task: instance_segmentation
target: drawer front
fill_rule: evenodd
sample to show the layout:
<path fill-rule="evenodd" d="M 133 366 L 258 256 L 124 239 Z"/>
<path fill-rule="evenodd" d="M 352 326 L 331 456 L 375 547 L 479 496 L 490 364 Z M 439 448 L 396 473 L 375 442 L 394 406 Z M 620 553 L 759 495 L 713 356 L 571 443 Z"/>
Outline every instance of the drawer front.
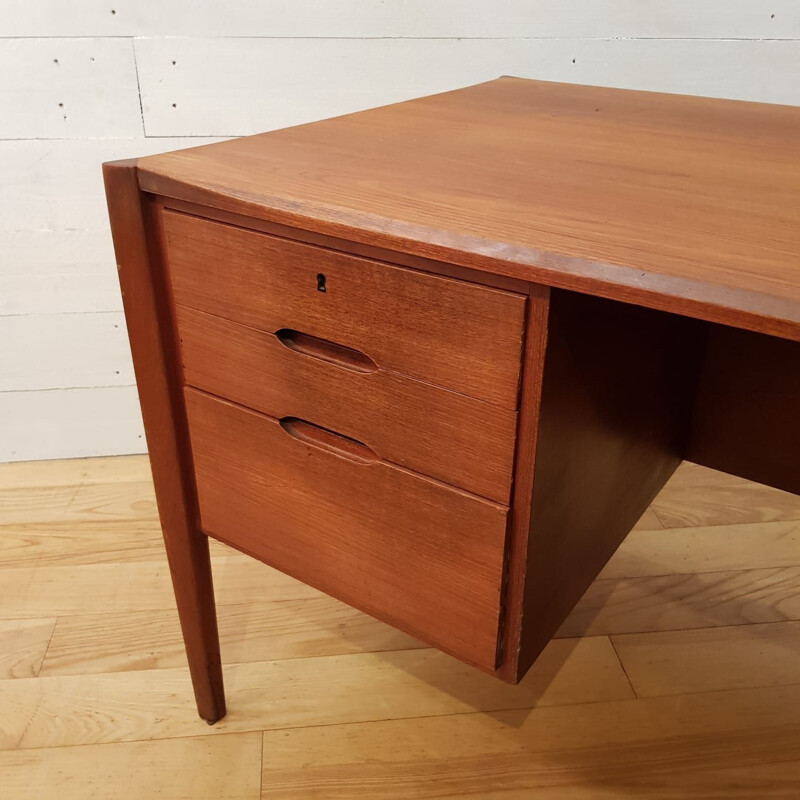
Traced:
<path fill-rule="evenodd" d="M 496 660 L 507 509 L 371 457 L 363 447 L 294 419 L 279 421 L 189 388 L 185 392 L 202 530 L 331 595 L 484 669 L 494 669 Z"/>
<path fill-rule="evenodd" d="M 525 296 L 356 257 L 166 210 L 163 215 L 169 269 L 175 302 L 269 332 L 290 329 L 361 351 L 382 369 L 407 375 L 507 408 L 516 408 L 524 321 Z"/>
<path fill-rule="evenodd" d="M 516 412 L 369 365 L 368 361 L 323 342 L 267 333 L 178 305 L 177 318 L 186 383 L 275 417 L 297 416 L 367 444 L 379 458 L 430 476 L 501 503 L 509 503 L 515 439 Z"/>

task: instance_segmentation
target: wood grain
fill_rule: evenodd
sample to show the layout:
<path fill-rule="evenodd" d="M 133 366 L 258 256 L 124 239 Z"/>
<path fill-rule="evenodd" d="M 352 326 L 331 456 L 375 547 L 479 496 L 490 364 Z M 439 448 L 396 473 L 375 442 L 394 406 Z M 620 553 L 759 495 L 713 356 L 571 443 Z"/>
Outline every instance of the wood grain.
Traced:
<path fill-rule="evenodd" d="M 16 567 L 91 564 L 128 560 L 161 560 L 164 554 L 163 541 L 155 507 L 148 456 L 114 457 L 0 464 L 0 483 L 3 487 L 0 517 L 0 567 Z"/>
<path fill-rule="evenodd" d="M 100 519 L 91 519 L 22 523 L 0 525 L 0 566 L 9 568 L 79 565 L 142 561 L 161 561 L 165 552 L 160 525 L 157 519 Z M 221 543 L 215 541 L 210 543 L 211 556 L 247 558 Z"/>
<path fill-rule="evenodd" d="M 651 506 L 647 508 L 634 526 L 632 530 L 656 530 L 663 529 L 663 526 Z"/>
<path fill-rule="evenodd" d="M 664 530 L 633 530 L 600 574 L 600 578 L 620 578 L 744 570 L 756 568 L 787 567 L 800 565 L 800 522 L 790 521 L 693 527 Z"/>
<path fill-rule="evenodd" d="M 105 563 L 82 565 L 27 567 L 5 569 L 0 586 L 0 616 L 10 619 L 48 616 L 55 605 L 63 615 L 92 614 L 101 609 L 107 612 L 164 610 L 174 607 L 174 596 L 170 586 L 170 573 L 166 563 L 162 560 L 157 562 Z M 220 603 L 233 604 L 319 596 L 318 591 L 250 558 L 238 555 L 215 558 L 216 593 Z"/>
<path fill-rule="evenodd" d="M 283 599 L 236 605 L 219 605 L 218 614 L 222 656 L 224 664 L 420 648 L 424 646 L 421 642 L 334 599 L 320 595 L 297 599 Z M 141 612 L 130 611 L 60 617 L 47 650 L 47 657 L 39 674 L 49 676 L 168 668 L 185 665 L 186 658 L 176 614 L 171 609 Z"/>
<path fill-rule="evenodd" d="M 0 479 L 4 488 L 13 488 L 37 490 L 42 487 L 59 486 L 83 486 L 94 483 L 140 483 L 152 480 L 149 461 L 146 455 L 132 455 L 58 460 L 0 463 Z"/>
<path fill-rule="evenodd" d="M 0 525 L 0 567 L 22 567 L 91 564 L 123 561 L 160 561 L 165 553 L 160 525 L 157 520 L 102 519 L 21 523 Z"/>
<path fill-rule="evenodd" d="M 400 266 L 505 290 L 525 295 L 530 292 L 530 283 L 520 280 L 405 253 L 397 250 L 391 250 L 275 223 L 249 216 L 238 214 L 169 197 L 163 197 L 163 207 L 206 219 L 213 220 L 295 241 L 318 246 Z"/>
<path fill-rule="evenodd" d="M 56 623 L 56 619 L 0 619 L 0 679 L 36 677 L 38 675 Z"/>
<path fill-rule="evenodd" d="M 493 670 L 496 659 L 507 509 L 384 462 L 358 463 L 288 436 L 276 420 L 219 400 L 191 388 L 185 391 L 196 477 L 202 530 L 304 581 L 484 669 Z"/>
<path fill-rule="evenodd" d="M 800 689 L 795 686 L 551 708 L 368 723 L 337 727 L 319 727 L 264 733 L 263 796 L 299 800 L 306 797 L 345 798 L 364 797 L 396 800 L 403 798 L 512 798 L 516 800 L 539 796 L 564 800 L 631 797 L 664 800 L 689 797 L 745 800 L 753 797 L 791 799 L 800 776 L 797 752 L 800 742 Z"/>
<path fill-rule="evenodd" d="M 800 498 L 796 495 L 685 462 L 667 484 L 654 502 L 652 508 L 665 528 L 708 526 L 792 520 L 800 520 Z"/>
<path fill-rule="evenodd" d="M 288 348 L 274 335 L 183 307 L 176 308 L 185 379 L 188 384 L 275 417 L 297 416 L 367 444 L 380 458 L 430 476 L 504 504 L 509 503 L 517 416 L 514 412 L 381 369 L 364 373 Z"/>
<path fill-rule="evenodd" d="M 800 619 L 799 566 L 671 575 L 613 580 L 607 579 L 595 581 L 559 629 L 558 636 L 600 635 L 779 622 Z"/>
<path fill-rule="evenodd" d="M 141 184 L 146 190 L 302 228 L 559 287 L 584 291 L 795 339 L 800 338 L 800 286 L 792 254 L 800 248 L 800 206 L 797 202 L 799 110 L 793 108 L 505 78 L 465 89 L 240 140 L 141 160 Z"/>
<path fill-rule="evenodd" d="M 158 516 L 151 480 L 135 483 L 88 484 L 83 486 L 59 485 L 41 488 L 34 501 L 16 488 L 0 488 L 0 524 L 66 522 L 78 522 L 103 519 L 131 520 L 156 520 Z"/>
<path fill-rule="evenodd" d="M 608 639 L 604 637 L 555 642 L 519 686 L 513 687 L 437 651 L 427 649 L 260 662 L 227 666 L 225 672 L 232 699 L 230 714 L 212 729 L 217 733 L 288 728 L 312 724 L 334 724 L 505 709 L 630 698 L 634 695 Z M 0 703 L 5 711 L 0 737 L 0 750 L 204 735 L 210 730 L 193 713 L 187 669 L 165 669 L 0 681 Z"/>
<path fill-rule="evenodd" d="M 672 694 L 682 694 L 763 686 L 778 686 L 798 683 L 798 660 L 800 656 L 800 621 L 760 624 L 622 635 L 613 637 L 614 646 L 638 697 Z"/>
<path fill-rule="evenodd" d="M 155 797 L 165 800 L 258 800 L 260 792 L 261 736 L 258 732 L 224 736 L 200 737 L 103 745 L 92 745 L 0 752 L 0 769 L 8 799 L 15 800 L 34 794 L 43 797 L 58 797 L 64 800 L 85 800 L 96 797 L 106 800 L 137 800 Z"/>
<path fill-rule="evenodd" d="M 434 383 L 507 408 L 516 408 L 521 344 L 525 301 L 520 295 L 422 273 L 200 219 L 171 211 L 163 212 L 170 272 L 175 302 L 273 333 L 286 327 L 363 352 L 380 367 Z M 317 291 L 317 274 L 327 275 L 327 291 Z"/>
<path fill-rule="evenodd" d="M 193 715 L 187 670 L 175 667 L 183 657 L 165 560 L 140 562 L 136 552 L 120 549 L 112 562 L 71 564 L 69 539 L 44 564 L 1 565 L 0 628 L 15 630 L 14 611 L 39 610 L 21 623 L 38 631 L 35 640 L 2 638 L 3 662 L 30 665 L 42 652 L 47 620 L 58 623 L 41 676 L 0 681 L 5 746 L 21 743 L 25 749 L 0 751 L 0 782 L 10 798 L 58 794 L 68 799 L 149 797 L 256 800 L 261 759 L 258 746 L 263 731 L 263 797 L 387 798 L 466 797 L 573 800 L 628 797 L 794 800 L 800 775 L 800 688 L 785 684 L 796 662 L 797 621 L 742 625 L 758 616 L 795 621 L 800 571 L 789 566 L 793 548 L 778 532 L 787 522 L 726 526 L 720 516 L 714 529 L 645 531 L 636 553 L 664 554 L 664 567 L 686 574 L 639 579 L 628 603 L 614 601 L 628 581 L 596 581 L 586 597 L 599 600 L 598 628 L 647 631 L 668 623 L 667 633 L 614 634 L 614 640 L 641 691 L 692 693 L 635 699 L 609 640 L 602 636 L 550 644 L 519 687 L 510 687 L 431 650 L 371 653 L 361 651 L 390 643 L 381 635 L 403 636 L 249 558 L 212 546 L 224 660 L 249 662 L 225 667 L 234 706 L 226 719 L 211 729 Z M 36 511 L 38 494 L 58 485 L 131 483 L 150 498 L 142 480 L 143 458 L 12 465 L 0 467 L 0 480 L 19 494 L 17 507 Z M 694 484 L 707 502 L 736 519 L 736 494 L 729 476 L 684 463 L 671 483 L 685 493 Z M 76 559 L 88 559 L 91 536 L 129 524 L 101 513 L 94 525 L 75 520 Z M 741 566 L 749 557 L 752 565 L 784 564 L 785 569 L 702 574 L 713 562 Z M 736 479 L 743 503 L 760 503 L 771 491 Z M 350 655 L 332 655 L 338 645 L 354 647 Z M 640 534 L 635 532 L 612 560 L 611 565 Z"/>

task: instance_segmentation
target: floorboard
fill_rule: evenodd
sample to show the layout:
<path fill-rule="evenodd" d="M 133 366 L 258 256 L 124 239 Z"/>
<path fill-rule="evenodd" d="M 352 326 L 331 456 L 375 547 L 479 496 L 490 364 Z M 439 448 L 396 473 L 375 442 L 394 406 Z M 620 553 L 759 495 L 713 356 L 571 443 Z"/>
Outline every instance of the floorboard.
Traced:
<path fill-rule="evenodd" d="M 688 463 L 680 468 L 590 589 L 520 687 L 509 687 L 218 543 L 211 543 L 230 715 L 211 729 L 196 716 L 177 623 L 146 457 L 0 464 L 0 797 L 17 800 L 34 796 L 107 800 L 251 800 L 469 798 L 476 800 L 609 800 L 613 798 L 796 799 L 800 770 L 800 498 Z"/>

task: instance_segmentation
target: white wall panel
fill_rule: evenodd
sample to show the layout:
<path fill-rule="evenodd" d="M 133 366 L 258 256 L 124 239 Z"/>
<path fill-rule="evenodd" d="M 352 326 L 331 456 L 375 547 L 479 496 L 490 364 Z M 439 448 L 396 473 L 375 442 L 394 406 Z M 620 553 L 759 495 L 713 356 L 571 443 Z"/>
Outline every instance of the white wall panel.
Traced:
<path fill-rule="evenodd" d="M 782 103 L 800 103 L 800 41 L 751 41 L 548 39 L 466 40 L 444 39 L 399 39 L 329 40 L 304 39 L 138 39 L 136 45 L 146 131 L 150 135 L 169 136 L 246 134 L 288 126 L 467 85 L 506 74 L 542 79 Z"/>
<path fill-rule="evenodd" d="M 502 74 L 504 64 L 513 69 L 514 43 L 476 40 L 428 39 L 138 39 L 136 45 L 146 131 L 150 135 L 172 135 L 175 130 L 190 135 L 222 135 L 221 130 L 242 134 L 279 128 L 377 106 L 474 83 Z"/>
<path fill-rule="evenodd" d="M 111 311 L 121 311 L 121 300 L 110 233 L 107 229 L 68 230 L 34 230 L 0 231 L 0 315 L 11 315 Z"/>
<path fill-rule="evenodd" d="M 52 229 L 5 229 L 0 226 L 0 276 L 77 275 L 104 272 L 110 268 L 114 271 L 114 259 L 110 233 L 105 220 L 101 219 L 93 223 L 104 227 Z"/>
<path fill-rule="evenodd" d="M 189 0 L 82 0 L 78 3 L 66 3 L 62 0 L 3 0 L 4 18 L 0 24 L 0 36 L 177 36 L 200 37 L 221 36 L 318 37 L 526 37 L 793 38 L 800 36 L 800 4 L 795 0 L 639 0 L 373 0 L 230 0 L 224 3 Z"/>
<path fill-rule="evenodd" d="M 145 449 L 124 322 L 107 217 L 101 170 L 102 162 L 208 143 L 210 139 L 96 139 L 0 141 L 0 378 L 0 461 L 141 452 Z"/>
<path fill-rule="evenodd" d="M 40 389 L 129 385 L 134 383 L 134 379 L 123 315 L 119 312 L 103 313 L 76 313 L 12 316 L 0 316 L 0 392 Z"/>
<path fill-rule="evenodd" d="M 0 141 L 0 231 L 41 230 L 106 230 L 108 226 L 101 167 L 104 161 L 134 157 L 203 144 L 211 139 L 98 139 L 94 140 L 14 141 Z M 6 259 L 0 252 L 0 262 Z"/>
<path fill-rule="evenodd" d="M 137 395 L 135 386 L 105 388 L 82 388 L 42 391 L 0 392 L 0 461 L 12 461 L 136 453 L 145 452 L 145 445 Z"/>
<path fill-rule="evenodd" d="M 0 139 L 138 136 L 143 134 L 135 65 L 131 42 L 127 39 L 80 38 L 76 39 L 0 39 Z"/>
<path fill-rule="evenodd" d="M 800 105 L 800 41 L 698 40 L 597 40 L 551 40 L 543 44 L 528 69 L 521 69 L 520 76 L 548 80 L 782 104 Z M 525 59 L 523 52 L 516 51 L 521 68 Z"/>
<path fill-rule="evenodd" d="M 110 233 L 107 229 L 32 230 L 0 231 L 0 315 L 108 311 L 121 310 L 121 300 Z"/>
<path fill-rule="evenodd" d="M 148 0 L 0 0 L 0 461 L 143 451 L 144 443 L 124 327 L 100 168 L 102 162 L 203 144 L 214 139 L 297 124 L 511 74 L 534 78 L 795 104 L 800 104 L 800 0 L 385 0 L 233 0 L 227 3 Z"/>
<path fill-rule="evenodd" d="M 0 276 L 0 317 L 7 316 L 109 312 L 122 310 L 121 295 L 112 256 L 110 267 L 107 271 L 92 274 L 42 275 L 37 274 Z"/>

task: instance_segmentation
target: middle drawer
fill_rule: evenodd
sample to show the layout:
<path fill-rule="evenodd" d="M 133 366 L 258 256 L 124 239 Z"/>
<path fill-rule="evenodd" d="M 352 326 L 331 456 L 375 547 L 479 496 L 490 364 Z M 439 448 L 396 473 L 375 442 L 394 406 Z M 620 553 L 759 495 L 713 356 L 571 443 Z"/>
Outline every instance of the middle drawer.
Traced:
<path fill-rule="evenodd" d="M 278 418 L 297 417 L 366 444 L 381 459 L 427 475 L 500 503 L 508 504 L 512 477 L 516 421 L 516 412 L 392 372 L 379 369 L 360 353 L 290 331 L 267 333 L 190 308 L 177 306 L 176 313 L 186 384 Z"/>

